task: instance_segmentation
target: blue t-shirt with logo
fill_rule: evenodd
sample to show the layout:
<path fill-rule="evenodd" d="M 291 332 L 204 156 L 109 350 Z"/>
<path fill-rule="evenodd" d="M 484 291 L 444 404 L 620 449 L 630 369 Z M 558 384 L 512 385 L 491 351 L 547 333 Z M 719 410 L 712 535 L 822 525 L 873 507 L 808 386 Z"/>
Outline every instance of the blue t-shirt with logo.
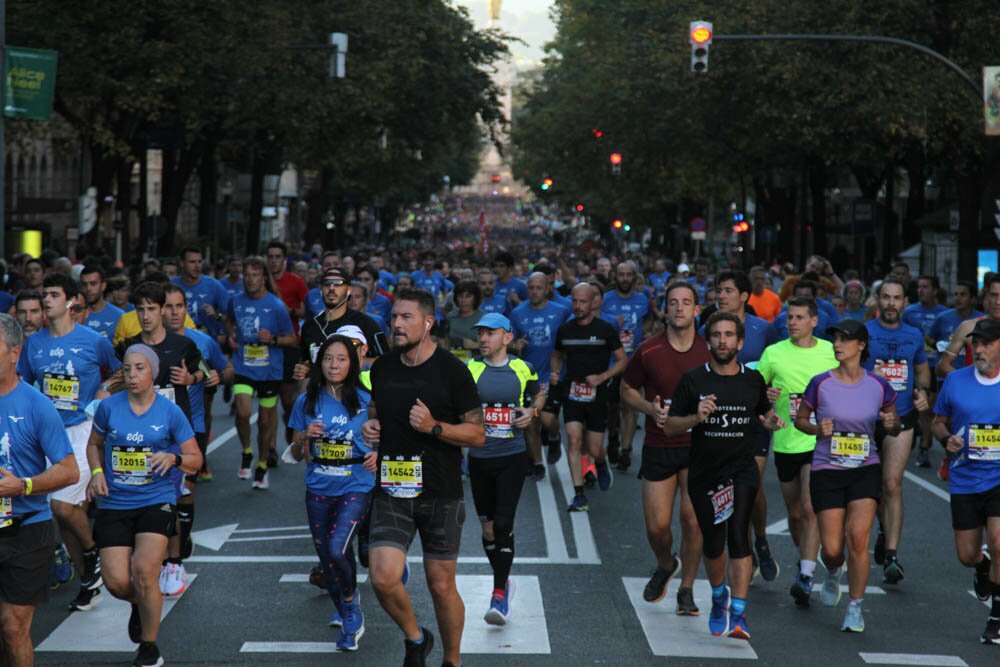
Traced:
<path fill-rule="evenodd" d="M 512 291 L 517 294 L 521 302 L 528 300 L 528 295 L 527 286 L 525 282 L 519 278 L 512 276 L 508 282 L 502 282 L 497 278 L 495 293 L 501 296 L 509 301 L 508 292 Z"/>
<path fill-rule="evenodd" d="M 90 311 L 86 322 L 86 326 L 99 333 L 110 340 L 114 338 L 114 333 L 120 318 L 125 312 L 110 303 L 106 302 L 104 308 L 100 311 Z"/>
<path fill-rule="evenodd" d="M 244 293 L 233 298 L 229 303 L 229 316 L 236 321 L 235 333 L 238 346 L 232 357 L 235 373 L 256 381 L 278 381 L 283 379 L 283 348 L 274 344 L 262 345 L 257 337 L 261 329 L 267 329 L 274 338 L 292 333 L 292 324 L 284 303 L 274 294 L 267 292 L 257 300 Z"/>
<path fill-rule="evenodd" d="M 241 278 L 234 282 L 230 280 L 230 276 L 228 275 L 218 281 L 221 286 L 226 290 L 228 298 L 230 299 L 236 295 L 245 292 L 244 282 Z"/>
<path fill-rule="evenodd" d="M 865 323 L 870 338 L 868 359 L 863 364 L 867 370 L 872 371 L 877 362 L 882 369 L 881 374 L 899 395 L 896 405 L 899 416 L 904 416 L 914 411 L 913 394 L 915 378 L 915 367 L 927 361 L 923 336 L 920 330 L 902 323 L 896 328 L 886 328 L 878 318 Z"/>
<path fill-rule="evenodd" d="M 172 468 L 164 476 L 152 471 L 150 459 L 153 454 L 164 452 L 182 454 L 180 444 L 194 437 L 194 432 L 182 410 L 167 398 L 157 394 L 147 411 L 140 415 L 136 414 L 128 400 L 128 392 L 119 392 L 104 400 L 99 405 L 94 418 L 94 431 L 105 438 L 103 470 L 110 495 L 99 499 L 99 508 L 117 510 L 134 509 L 162 503 L 176 504 L 179 495 L 178 476 Z"/>
<path fill-rule="evenodd" d="M 110 340 L 90 328 L 75 324 L 70 333 L 54 338 L 47 327 L 26 339 L 17 367 L 21 377 L 30 384 L 37 383 L 42 392 L 53 402 L 66 428 L 87 421 L 85 410 L 98 390 L 102 380 L 102 371 L 109 373 L 121 366 Z"/>
<path fill-rule="evenodd" d="M 506 316 L 510 309 L 510 304 L 505 295 L 494 293 L 492 296 L 483 298 L 479 308 L 484 313 L 497 313 Z"/>
<path fill-rule="evenodd" d="M 964 444 L 960 454 L 952 457 L 949 474 L 949 487 L 952 494 L 967 494 L 984 492 L 1000 486 L 1000 404 L 997 400 L 1000 378 L 989 379 L 980 375 L 973 365 L 952 372 L 946 377 L 940 390 L 934 408 L 935 414 L 950 417 L 950 432 L 961 436 Z"/>
<path fill-rule="evenodd" d="M 376 292 L 371 295 L 366 308 L 367 313 L 379 316 L 384 321 L 389 321 L 391 317 L 392 302 L 388 298 Z"/>
<path fill-rule="evenodd" d="M 426 274 L 422 270 L 418 270 L 411 273 L 410 275 L 414 285 L 431 293 L 436 299 L 451 290 L 453 286 L 440 272 L 434 271 L 430 274 Z"/>
<path fill-rule="evenodd" d="M 917 329 L 926 337 L 931 337 L 934 323 L 939 315 L 948 309 L 944 305 L 937 304 L 930 308 L 921 303 L 917 303 L 904 308 L 902 315 L 902 322 Z M 939 356 L 936 349 L 925 345 L 925 350 L 929 366 L 933 368 L 937 363 Z"/>
<path fill-rule="evenodd" d="M 929 334 L 934 341 L 950 341 L 950 340 L 956 328 L 967 319 L 978 319 L 984 317 L 984 313 L 974 309 L 968 317 L 963 317 L 958 313 L 956 309 L 952 308 L 941 312 L 934 321 Z M 952 359 L 952 365 L 953 369 L 963 368 L 966 364 L 966 360 L 965 355 L 960 353 Z"/>
<path fill-rule="evenodd" d="M 73 452 L 64 425 L 52 403 L 34 388 L 22 381 L 4 396 L 0 396 L 0 466 L 21 478 L 33 477 L 44 472 L 49 466 L 46 460 L 57 463 Z M 47 494 L 13 497 L 10 518 L 23 518 L 24 525 L 42 522 L 52 518 Z"/>
<path fill-rule="evenodd" d="M 378 285 L 382 290 L 391 291 L 398 283 L 398 278 L 392 273 L 384 269 L 379 271 L 379 276 Z"/>
<path fill-rule="evenodd" d="M 321 288 L 313 288 L 308 291 L 304 302 L 305 314 L 304 320 L 308 320 L 313 318 L 319 314 L 325 312 L 326 307 L 322 297 Z"/>
<path fill-rule="evenodd" d="M 657 299 L 662 299 L 665 293 L 665 287 L 669 282 L 672 274 L 665 271 L 662 273 L 650 273 L 646 278 L 653 289 L 654 295 Z"/>
<path fill-rule="evenodd" d="M 570 318 L 570 310 L 552 301 L 547 301 L 542 308 L 536 309 L 527 301 L 518 305 L 511 311 L 510 318 L 514 331 L 515 339 L 527 338 L 528 343 L 518 355 L 536 369 L 540 383 L 547 385 L 551 371 L 550 362 L 555 346 L 556 334 L 560 326 Z"/>
<path fill-rule="evenodd" d="M 186 328 L 183 333 L 195 343 L 209 368 L 220 373 L 227 367 L 228 362 L 216 340 L 202 332 Z M 204 382 L 200 382 L 187 387 L 191 410 L 192 424 L 196 433 L 205 433 L 205 387 Z"/>
<path fill-rule="evenodd" d="M 617 330 L 626 354 L 631 355 L 642 341 L 643 337 L 643 322 L 650 312 L 649 299 L 641 293 L 633 292 L 627 297 L 621 296 L 616 289 L 605 294 L 601 308 L 601 317 L 609 322 L 614 321 Z M 619 326 L 618 317 L 623 318 Z"/>
<path fill-rule="evenodd" d="M 297 431 L 306 432 L 311 422 L 320 421 L 324 422 L 324 434 L 322 443 L 312 438 L 309 443 L 312 459 L 306 466 L 305 477 L 306 486 L 310 492 L 321 495 L 338 496 L 354 492 L 369 492 L 375 487 L 375 473 L 365 471 L 361 462 L 345 466 L 324 464 L 331 458 L 324 457 L 324 453 L 349 453 L 348 457 L 336 456 L 332 458 L 360 458 L 371 449 L 365 445 L 361 432 L 362 425 L 368 418 L 369 393 L 359 389 L 358 393 L 360 409 L 354 416 L 349 415 L 343 404 L 332 396 L 325 389 L 320 392 L 313 414 L 306 414 L 306 404 L 307 394 L 303 393 L 296 399 L 289 418 L 289 426 Z"/>
<path fill-rule="evenodd" d="M 229 294 L 224 286 L 217 280 L 209 276 L 202 275 L 194 285 L 187 285 L 181 276 L 172 277 L 172 282 L 184 290 L 187 304 L 187 311 L 198 328 L 213 336 L 223 335 L 225 330 L 221 320 L 207 316 L 202 308 L 206 305 L 211 305 L 219 316 L 224 315 L 227 311 L 229 299 Z"/>

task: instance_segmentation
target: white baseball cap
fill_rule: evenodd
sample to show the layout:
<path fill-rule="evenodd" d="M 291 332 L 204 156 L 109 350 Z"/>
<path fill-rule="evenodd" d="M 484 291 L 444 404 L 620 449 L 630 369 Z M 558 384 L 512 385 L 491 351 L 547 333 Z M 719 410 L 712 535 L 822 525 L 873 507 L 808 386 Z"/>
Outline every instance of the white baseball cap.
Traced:
<path fill-rule="evenodd" d="M 345 325 L 335 330 L 335 335 L 342 335 L 358 341 L 363 345 L 367 345 L 368 342 L 362 330 L 356 325 Z"/>
<path fill-rule="evenodd" d="M 677 272 L 680 273 L 690 272 L 690 267 L 685 263 L 680 263 L 677 268 Z"/>

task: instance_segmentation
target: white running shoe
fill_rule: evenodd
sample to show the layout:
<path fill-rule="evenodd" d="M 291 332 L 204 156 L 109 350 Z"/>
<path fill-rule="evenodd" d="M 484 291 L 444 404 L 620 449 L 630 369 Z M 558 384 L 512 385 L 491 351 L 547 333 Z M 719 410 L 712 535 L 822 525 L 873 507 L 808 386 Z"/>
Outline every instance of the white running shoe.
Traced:
<path fill-rule="evenodd" d="M 167 576 L 170 566 L 169 564 L 165 564 L 161 566 L 161 570 L 158 579 L 158 583 L 161 594 L 166 595 L 166 580 Z"/>
<path fill-rule="evenodd" d="M 164 591 L 164 595 L 171 596 L 177 596 L 182 594 L 187 588 L 187 581 L 186 572 L 183 564 L 170 564 L 168 573 L 166 577 L 166 586 Z"/>
<path fill-rule="evenodd" d="M 830 607 L 836 606 L 841 598 L 841 581 L 845 567 L 843 565 L 834 570 L 828 571 L 828 575 L 822 586 L 821 593 L 821 599 L 824 605 Z"/>

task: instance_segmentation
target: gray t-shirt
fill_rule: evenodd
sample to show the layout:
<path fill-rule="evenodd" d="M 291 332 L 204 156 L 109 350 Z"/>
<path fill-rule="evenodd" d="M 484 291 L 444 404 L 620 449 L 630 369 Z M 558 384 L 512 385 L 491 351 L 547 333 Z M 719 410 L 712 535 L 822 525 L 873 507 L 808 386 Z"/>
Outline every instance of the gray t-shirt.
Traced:
<path fill-rule="evenodd" d="M 463 339 L 477 341 L 477 333 L 474 326 L 485 315 L 481 310 L 477 309 L 466 316 L 460 316 L 457 312 L 448 318 L 449 330 L 449 338 L 452 348 L 463 348 Z"/>
<path fill-rule="evenodd" d="M 495 458 L 525 452 L 526 446 L 523 431 L 512 426 L 511 422 L 517 417 L 512 408 L 523 406 L 520 382 L 516 374 L 510 367 L 510 357 L 502 366 L 492 366 L 486 361 L 486 367 L 478 378 L 477 387 L 483 407 L 486 426 L 486 439 L 484 447 L 469 449 L 469 456 L 475 458 Z M 526 388 L 526 392 L 530 397 L 538 392 L 538 381 L 530 381 Z"/>

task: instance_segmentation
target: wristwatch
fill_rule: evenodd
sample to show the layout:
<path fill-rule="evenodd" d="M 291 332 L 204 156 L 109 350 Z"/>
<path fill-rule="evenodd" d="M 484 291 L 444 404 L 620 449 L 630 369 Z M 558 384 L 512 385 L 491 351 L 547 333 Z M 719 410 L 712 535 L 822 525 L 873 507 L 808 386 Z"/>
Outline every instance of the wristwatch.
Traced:
<path fill-rule="evenodd" d="M 99 389 L 102 391 L 109 392 L 110 394 L 110 386 L 106 383 L 104 383 L 100 385 Z"/>
<path fill-rule="evenodd" d="M 440 437 L 442 433 L 443 428 L 441 422 L 436 422 L 434 426 L 432 427 L 431 431 L 431 435 L 436 438 Z"/>
<path fill-rule="evenodd" d="M 174 453 L 174 467 L 180 467 L 183 462 L 182 455 Z"/>

